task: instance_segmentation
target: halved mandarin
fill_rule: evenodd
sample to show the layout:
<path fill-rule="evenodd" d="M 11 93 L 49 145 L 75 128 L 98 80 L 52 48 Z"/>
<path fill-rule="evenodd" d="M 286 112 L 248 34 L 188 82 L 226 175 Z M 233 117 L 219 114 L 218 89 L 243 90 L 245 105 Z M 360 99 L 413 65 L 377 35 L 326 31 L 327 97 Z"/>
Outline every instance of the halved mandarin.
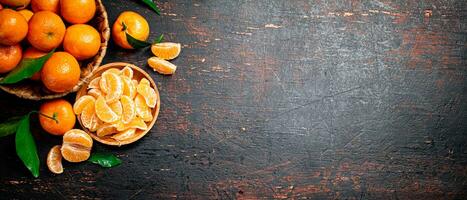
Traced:
<path fill-rule="evenodd" d="M 180 54 L 181 50 L 181 45 L 180 43 L 164 42 L 162 43 L 153 44 L 151 47 L 151 50 L 154 55 L 162 59 L 167 60 L 171 60 L 175 58 Z"/>
<path fill-rule="evenodd" d="M 139 94 L 137 94 L 135 100 L 135 108 L 137 116 L 141 117 L 144 121 L 151 121 L 153 116 L 152 115 L 151 110 L 147 105 L 145 100 L 143 96 Z"/>
<path fill-rule="evenodd" d="M 133 100 L 129 97 L 124 95 L 125 96 L 122 96 L 120 101 L 122 105 L 122 115 L 121 119 L 122 123 L 127 124 L 129 123 L 134 119 L 136 115 L 135 104 Z"/>
<path fill-rule="evenodd" d="M 101 120 L 107 123 L 111 123 L 116 121 L 120 118 L 119 117 L 110 107 L 106 102 L 103 96 L 99 96 L 101 97 L 98 97 L 95 103 L 95 112 L 99 118 Z"/>
<path fill-rule="evenodd" d="M 82 113 L 82 111 L 86 105 L 87 105 L 92 102 L 93 105 L 95 101 L 95 98 L 93 96 L 89 95 L 86 95 L 81 97 L 74 103 L 73 108 L 74 113 L 78 115 Z"/>
<path fill-rule="evenodd" d="M 61 149 L 61 153 L 64 159 L 70 162 L 81 162 L 86 160 L 89 158 L 93 142 L 92 138 L 85 132 L 81 130 L 77 129 L 72 129 L 64 134 L 63 137 L 63 143 Z"/>
<path fill-rule="evenodd" d="M 149 107 L 154 108 L 156 104 L 157 100 L 157 96 L 154 89 L 151 87 L 149 81 L 145 78 L 144 78 L 140 80 L 140 82 L 137 87 L 137 93 L 144 97 L 146 103 Z"/>
<path fill-rule="evenodd" d="M 118 101 L 123 93 L 123 84 L 121 80 L 120 76 L 114 73 L 104 73 L 102 74 L 101 83 L 103 79 L 104 81 L 105 79 L 106 89 L 106 94 L 105 98 L 108 103 L 112 103 L 113 102 Z"/>
<path fill-rule="evenodd" d="M 63 173 L 62 159 L 61 150 L 60 151 L 61 145 L 55 145 L 55 146 L 51 148 L 47 156 L 47 160 L 46 162 L 48 167 L 50 171 L 56 174 L 60 174 Z"/>

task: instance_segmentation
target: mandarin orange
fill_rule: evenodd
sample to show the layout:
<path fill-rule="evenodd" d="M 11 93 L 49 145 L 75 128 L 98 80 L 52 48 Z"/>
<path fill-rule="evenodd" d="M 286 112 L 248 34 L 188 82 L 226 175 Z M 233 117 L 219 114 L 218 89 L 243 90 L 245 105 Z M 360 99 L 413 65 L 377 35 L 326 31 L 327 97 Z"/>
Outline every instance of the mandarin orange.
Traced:
<path fill-rule="evenodd" d="M 53 135 L 62 135 L 66 132 L 70 130 L 74 127 L 76 121 L 76 117 L 73 111 L 72 105 L 67 101 L 63 99 L 58 99 L 54 100 L 48 101 L 41 105 L 39 112 L 50 117 L 56 116 L 57 121 L 54 120 L 42 115 L 39 115 L 39 121 L 43 129 L 47 132 Z"/>
<path fill-rule="evenodd" d="M 60 4 L 59 0 L 31 0 L 31 7 L 34 12 L 45 11 L 50 11 L 58 14 L 59 12 L 59 8 Z"/>
<path fill-rule="evenodd" d="M 86 23 L 91 20 L 94 16 L 95 15 L 96 7 L 95 0 L 60 0 L 60 8 L 62 17 L 68 22 L 74 24 L 82 24 Z"/>
<path fill-rule="evenodd" d="M 18 43 L 23 40 L 26 36 L 28 31 L 28 23 L 25 18 L 18 12 L 11 9 L 0 9 L 0 45 L 14 45 Z"/>
<path fill-rule="evenodd" d="M 65 34 L 66 29 L 65 25 L 60 17 L 56 14 L 50 11 L 39 11 L 33 15 L 29 22 L 29 29 L 27 34 L 27 38 L 30 44 L 34 47 L 40 50 L 45 51 L 50 51 L 55 48 L 56 48 L 61 44 Z"/>
<path fill-rule="evenodd" d="M 46 88 L 54 92 L 65 92 L 70 90 L 78 83 L 80 76 L 80 67 L 78 61 L 70 54 L 66 52 L 55 52 L 45 63 L 41 71 L 41 79 Z"/>
<path fill-rule="evenodd" d="M 84 24 L 76 24 L 67 28 L 63 42 L 63 46 L 64 50 L 71 54 L 78 60 L 82 60 L 91 58 L 97 54 L 99 50 L 101 42 L 100 36 L 98 31 L 90 25 Z"/>
<path fill-rule="evenodd" d="M 146 41 L 149 35 L 150 30 L 149 25 L 145 18 L 135 12 L 129 11 L 125 11 L 120 14 L 113 25 L 112 30 L 112 36 L 115 43 L 121 47 L 127 49 L 134 49 L 127 41 L 126 32 L 136 39 L 143 41 Z M 123 25 L 124 23 L 126 28 L 125 30 Z"/>
<path fill-rule="evenodd" d="M 22 50 L 20 44 L 15 44 L 17 45 L 7 46 L 0 45 L 0 73 L 3 73 L 8 72 L 15 68 L 21 60 L 22 54 Z"/>

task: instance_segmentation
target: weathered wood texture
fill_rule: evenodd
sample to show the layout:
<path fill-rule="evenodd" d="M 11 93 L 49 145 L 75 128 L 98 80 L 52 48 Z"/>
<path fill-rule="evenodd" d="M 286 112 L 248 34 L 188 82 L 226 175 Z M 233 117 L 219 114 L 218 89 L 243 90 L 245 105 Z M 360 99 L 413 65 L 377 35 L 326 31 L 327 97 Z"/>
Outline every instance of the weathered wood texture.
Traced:
<path fill-rule="evenodd" d="M 164 32 L 166 40 L 184 43 L 180 57 L 173 62 L 180 67 L 174 76 L 163 76 L 151 72 L 161 92 L 162 108 L 157 122 L 151 133 L 137 143 L 121 148 L 111 148 L 98 144 L 95 149 L 115 152 L 124 161 L 120 167 L 104 169 L 89 163 L 73 164 L 66 163 L 63 175 L 52 175 L 42 163 L 40 178 L 33 179 L 16 156 L 12 137 L 0 139 L 1 175 L 0 198 L 39 199 L 101 198 L 128 199 L 178 198 L 201 199 L 309 198 L 318 199 L 466 199 L 467 177 L 467 82 L 467 0 L 430 0 L 420 1 L 394 0 L 344 1 L 268 0 L 181 0 L 160 2 L 163 13 L 160 18 L 141 4 L 128 0 L 105 0 L 111 24 L 122 10 L 134 10 L 145 16 L 151 25 L 151 39 Z M 150 51 L 124 51 L 111 43 L 104 62 L 122 61 L 134 63 L 150 71 L 145 63 Z M 20 100 L 1 92 L 2 117 L 17 115 L 38 107 L 39 103 Z M 44 134 L 38 128 L 35 132 L 43 164 L 48 149 L 61 140 Z"/>

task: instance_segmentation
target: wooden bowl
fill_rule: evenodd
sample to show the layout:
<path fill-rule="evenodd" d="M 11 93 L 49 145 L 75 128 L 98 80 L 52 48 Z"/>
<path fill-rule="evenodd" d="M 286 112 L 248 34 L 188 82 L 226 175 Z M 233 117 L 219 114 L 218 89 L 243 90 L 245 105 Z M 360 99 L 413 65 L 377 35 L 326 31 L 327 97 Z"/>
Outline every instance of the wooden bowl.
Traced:
<path fill-rule="evenodd" d="M 151 85 L 154 89 L 156 93 L 157 99 L 157 103 L 155 107 L 150 111 L 153 115 L 153 120 L 145 123 L 149 127 L 145 130 L 141 130 L 137 129 L 135 136 L 123 141 L 118 141 L 110 137 L 111 136 L 98 137 L 95 132 L 92 132 L 83 126 L 80 117 L 77 118 L 79 122 L 84 131 L 88 133 L 93 139 L 101 143 L 114 146 L 120 146 L 132 143 L 138 140 L 148 133 L 154 125 L 157 119 L 159 113 L 160 107 L 160 97 L 159 92 L 155 83 L 151 77 L 142 69 L 134 65 L 127 63 L 119 62 L 114 63 L 110 63 L 102 66 L 98 68 L 93 72 L 91 77 L 87 80 L 92 80 L 101 75 L 105 71 L 111 68 L 116 68 L 120 70 L 127 66 L 133 69 L 133 79 L 140 80 L 144 78 L 148 79 Z M 88 81 L 85 81 L 80 90 L 76 93 L 76 100 L 82 96 L 87 94 Z"/>
<path fill-rule="evenodd" d="M 33 100 L 52 99 L 62 97 L 70 93 L 78 91 L 84 83 L 89 78 L 91 74 L 96 68 L 100 66 L 101 62 L 105 55 L 110 35 L 110 30 L 107 13 L 104 6 L 100 0 L 96 0 L 96 12 L 94 17 L 88 24 L 92 26 L 97 29 L 101 36 L 101 45 L 97 55 L 92 58 L 82 61 L 80 61 L 81 71 L 80 79 L 77 85 L 69 91 L 61 93 L 55 93 L 47 89 L 40 81 L 24 80 L 18 83 L 9 85 L 0 85 L 0 89 L 17 96 L 21 98 L 29 99 Z"/>

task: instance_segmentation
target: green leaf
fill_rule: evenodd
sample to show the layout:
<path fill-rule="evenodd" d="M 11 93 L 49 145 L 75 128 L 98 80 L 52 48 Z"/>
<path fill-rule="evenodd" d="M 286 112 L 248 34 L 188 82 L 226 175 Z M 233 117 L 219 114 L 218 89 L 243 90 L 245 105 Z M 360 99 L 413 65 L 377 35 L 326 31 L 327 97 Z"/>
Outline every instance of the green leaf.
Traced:
<path fill-rule="evenodd" d="M 21 119 L 17 128 L 15 141 L 16 143 L 16 150 L 17 154 L 24 164 L 31 172 L 33 176 L 37 178 L 39 175 L 39 163 L 40 163 L 35 142 L 33 137 L 30 131 L 30 119 L 29 121 L 30 114 L 27 114 Z"/>
<path fill-rule="evenodd" d="M 128 42 L 134 49 L 138 49 L 150 46 L 151 44 L 151 43 L 144 41 L 139 40 L 133 37 L 127 32 L 124 33 L 126 33 L 126 37 Z"/>
<path fill-rule="evenodd" d="M 153 10 L 155 11 L 157 15 L 160 15 L 160 10 L 157 6 L 153 1 L 154 0 L 140 0 L 147 5 Z"/>
<path fill-rule="evenodd" d="M 101 165 L 103 167 L 110 168 L 121 164 L 121 160 L 115 156 L 109 153 L 97 152 L 93 153 L 92 154 L 88 160 L 89 162 Z"/>
<path fill-rule="evenodd" d="M 0 137 L 2 137 L 10 135 L 15 133 L 19 124 L 21 118 L 19 117 L 13 117 L 2 123 L 0 123 Z"/>
<path fill-rule="evenodd" d="M 52 50 L 52 51 L 45 55 L 41 57 L 37 58 L 23 58 L 17 67 L 16 67 L 0 81 L 0 84 L 11 84 L 16 83 L 22 80 L 32 77 L 36 72 L 40 71 L 44 64 L 51 56 L 55 50 Z"/>
<path fill-rule="evenodd" d="M 164 35 L 162 34 L 152 43 L 154 44 L 161 43 L 163 41 L 164 37 Z"/>

